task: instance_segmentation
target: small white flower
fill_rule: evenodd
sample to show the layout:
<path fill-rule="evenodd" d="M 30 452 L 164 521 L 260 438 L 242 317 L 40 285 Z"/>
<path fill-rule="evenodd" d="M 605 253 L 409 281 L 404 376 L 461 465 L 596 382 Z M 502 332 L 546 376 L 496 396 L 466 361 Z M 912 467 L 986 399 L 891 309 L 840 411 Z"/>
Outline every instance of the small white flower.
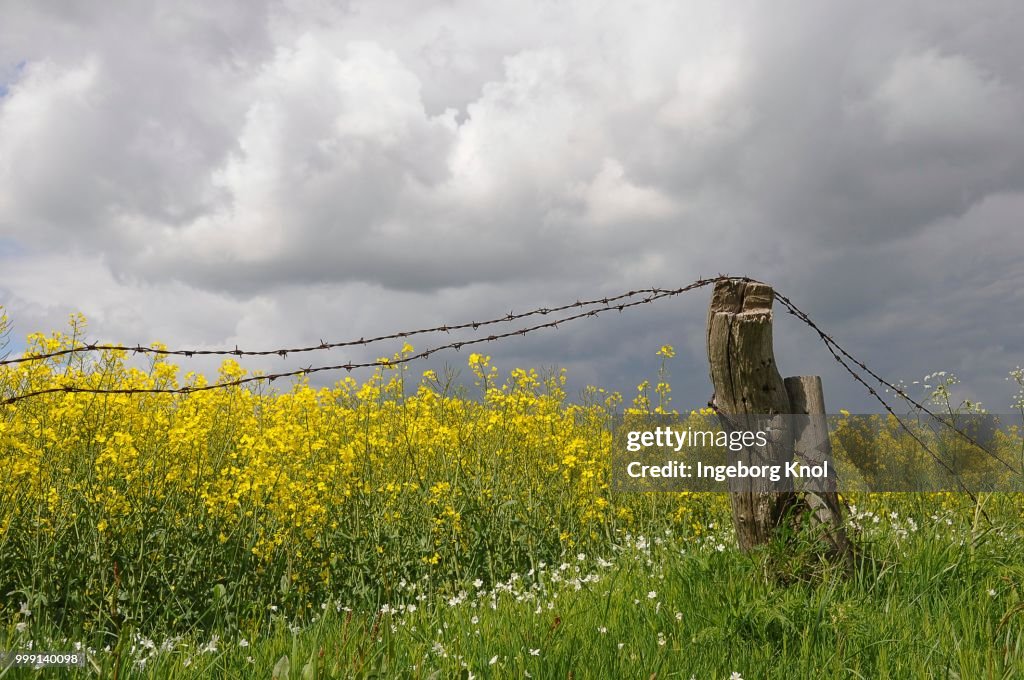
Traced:
<path fill-rule="evenodd" d="M 249 642 L 244 638 L 243 638 L 239 640 L 238 645 L 240 647 L 245 648 L 249 647 Z"/>
<path fill-rule="evenodd" d="M 598 632 L 601 634 L 607 634 L 608 630 L 607 627 L 602 626 L 598 628 Z"/>
<path fill-rule="evenodd" d="M 479 622 L 479 617 L 477 616 L 473 616 L 471 619 L 471 623 L 474 625 L 478 624 Z"/>
<path fill-rule="evenodd" d="M 200 653 L 214 653 L 218 651 L 218 645 L 220 638 L 218 634 L 213 634 L 209 642 L 207 643 L 200 649 Z"/>
<path fill-rule="evenodd" d="M 729 680 L 743 680 L 742 675 L 738 672 L 735 671 L 731 673 Z"/>
<path fill-rule="evenodd" d="M 682 621 L 683 617 L 683 614 L 680 612 L 676 612 L 675 615 L 676 620 L 678 621 Z"/>
<path fill-rule="evenodd" d="M 666 638 L 662 632 L 658 633 L 657 641 L 659 646 L 664 646 L 667 642 Z"/>
<path fill-rule="evenodd" d="M 997 594 L 996 590 L 992 589 L 989 589 L 987 592 L 990 597 L 995 597 Z"/>
<path fill-rule="evenodd" d="M 489 664 L 490 665 L 494 665 L 497 663 L 499 656 L 497 654 L 490 659 Z"/>
<path fill-rule="evenodd" d="M 478 578 L 478 579 L 474 580 L 473 585 L 476 589 L 480 589 L 483 585 L 483 581 L 482 580 Z"/>
<path fill-rule="evenodd" d="M 648 599 L 653 599 L 657 597 L 657 595 L 656 591 L 650 591 L 647 595 Z"/>
<path fill-rule="evenodd" d="M 529 652 L 531 656 L 539 656 L 541 650 L 539 649 L 530 649 Z"/>
<path fill-rule="evenodd" d="M 24 632 L 28 627 L 28 626 L 27 622 L 20 622 L 15 625 L 17 632 Z"/>

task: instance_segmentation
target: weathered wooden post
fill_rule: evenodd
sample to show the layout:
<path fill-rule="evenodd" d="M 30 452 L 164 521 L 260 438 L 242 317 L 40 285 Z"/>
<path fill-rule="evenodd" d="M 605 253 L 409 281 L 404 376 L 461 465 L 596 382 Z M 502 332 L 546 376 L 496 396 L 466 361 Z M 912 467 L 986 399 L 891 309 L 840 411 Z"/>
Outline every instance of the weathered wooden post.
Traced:
<path fill-rule="evenodd" d="M 707 348 L 714 393 L 712 403 L 723 420 L 723 426 L 731 430 L 761 429 L 769 432 L 768 445 L 762 448 L 752 447 L 730 453 L 730 463 L 742 462 L 748 465 L 785 465 L 794 459 L 803 464 L 819 464 L 827 460 L 833 471 L 820 377 L 806 376 L 782 379 L 773 356 L 772 307 L 775 293 L 769 285 L 740 279 L 725 279 L 715 284 L 709 309 L 707 328 Z M 775 483 L 764 477 L 730 479 L 730 488 L 734 523 L 740 548 L 746 551 L 769 540 L 789 511 L 802 503 L 810 512 L 812 522 L 825 527 L 824 536 L 833 552 L 845 559 L 852 553 L 842 526 L 841 511 L 833 478 L 824 483 L 812 484 L 799 495 L 793 491 L 792 480 L 784 477 Z"/>
<path fill-rule="evenodd" d="M 707 345 L 712 383 L 715 391 L 712 404 L 723 417 L 723 426 L 731 430 L 758 429 L 765 416 L 784 416 L 792 411 L 783 381 L 776 367 L 773 352 L 771 306 L 775 295 L 768 285 L 728 278 L 715 284 L 710 305 L 707 329 Z M 768 541 L 794 499 L 791 489 L 765 477 L 755 478 L 731 478 L 730 485 L 733 516 L 739 547 L 744 551 Z M 747 448 L 737 452 L 730 451 L 730 464 L 740 462 L 747 465 L 784 464 L 792 447 L 792 435 L 787 431 L 772 431 L 772 440 L 764 449 Z"/>
<path fill-rule="evenodd" d="M 834 468 L 825 409 L 822 382 L 819 376 L 796 376 L 785 378 L 784 382 L 791 405 L 793 416 L 794 457 L 799 463 L 814 466 L 827 462 L 830 468 Z M 842 509 L 838 496 L 836 478 L 833 474 L 826 479 L 810 480 L 803 489 L 802 500 L 810 511 L 811 525 L 819 529 L 819 537 L 827 543 L 832 557 L 852 566 L 853 550 L 843 527 Z"/>

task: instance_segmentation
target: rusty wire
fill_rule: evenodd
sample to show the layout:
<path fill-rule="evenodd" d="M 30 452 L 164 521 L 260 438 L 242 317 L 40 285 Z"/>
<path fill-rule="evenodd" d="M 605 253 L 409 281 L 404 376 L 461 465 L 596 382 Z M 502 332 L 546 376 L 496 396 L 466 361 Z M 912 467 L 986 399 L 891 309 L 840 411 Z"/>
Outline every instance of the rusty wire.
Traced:
<path fill-rule="evenodd" d="M 614 303 L 641 295 L 657 295 L 670 292 L 674 295 L 705 286 L 730 277 L 720 276 L 708 279 L 701 278 L 688 285 L 678 289 L 649 288 L 632 290 L 618 295 L 574 302 L 554 307 L 542 307 L 518 314 L 510 312 L 503 316 L 482 321 L 472 321 L 455 324 L 443 324 L 438 326 L 346 341 L 328 342 L 322 341 L 316 345 L 300 347 L 262 350 L 224 349 L 203 350 L 199 349 L 170 349 L 140 345 L 129 347 L 117 344 L 84 343 L 80 346 L 43 353 L 34 353 L 12 359 L 0 360 L 0 366 L 40 361 L 84 352 L 107 351 L 124 351 L 167 356 L 174 355 L 187 357 L 215 355 L 220 356 L 278 356 L 285 359 L 289 354 L 305 353 L 354 346 L 365 346 L 387 340 L 403 339 L 419 335 L 470 329 L 477 330 L 481 327 L 514 321 L 533 316 L 545 316 L 565 311 L 598 305 L 617 307 Z"/>
<path fill-rule="evenodd" d="M 944 461 L 897 415 L 892 407 L 864 377 L 850 366 L 850 362 L 855 364 L 881 385 L 893 390 L 896 394 L 944 426 L 950 429 L 987 455 L 1000 463 L 1013 473 L 1018 475 L 1022 473 L 995 453 L 983 446 L 967 433 L 942 418 L 902 390 L 880 376 L 862 361 L 854 357 L 831 336 L 823 331 L 809 316 L 784 295 L 776 292 L 775 296 L 790 313 L 799 319 L 817 334 L 835 360 L 880 403 L 883 407 L 931 458 L 955 479 L 961 490 L 965 493 L 977 504 L 979 499 L 962 482 L 959 475 Z"/>
<path fill-rule="evenodd" d="M 533 315 L 544 314 L 602 303 L 601 306 L 551 321 L 497 334 L 443 344 L 403 357 L 360 363 L 350 363 L 302 368 L 283 372 L 256 375 L 202 386 L 189 385 L 177 388 L 96 388 L 65 384 L 26 392 L 0 401 L 0 405 L 6 405 L 37 396 L 56 393 L 102 394 L 187 394 L 291 377 L 302 377 L 314 373 L 376 367 L 391 367 L 423 359 L 441 351 L 479 344 L 516 336 L 523 336 L 535 331 L 557 327 L 561 324 L 597 316 L 604 312 L 616 310 L 620 311 L 710 285 L 724 279 L 737 277 L 718 276 L 713 278 L 702 278 L 680 288 L 672 289 L 654 288 L 628 292 L 617 296 L 569 304 L 554 308 L 541 308 L 518 315 L 510 314 L 504 317 L 484 322 L 472 322 L 455 326 L 443 326 L 342 343 L 332 343 L 334 347 L 346 345 L 364 345 L 384 339 L 406 338 L 411 335 L 483 326 Z M 64 350 L 50 354 L 49 358 L 66 355 L 74 351 L 125 350 L 132 351 L 136 349 L 114 346 L 85 345 L 77 350 Z M 242 350 L 207 351 L 206 354 L 251 355 L 281 354 L 290 350 L 258 352 L 246 352 Z M 139 347 L 137 351 L 158 354 L 199 354 L 182 350 L 165 350 Z M 645 293 L 645 297 L 627 302 L 621 301 Z M 307 349 L 321 349 L 319 346 Z"/>

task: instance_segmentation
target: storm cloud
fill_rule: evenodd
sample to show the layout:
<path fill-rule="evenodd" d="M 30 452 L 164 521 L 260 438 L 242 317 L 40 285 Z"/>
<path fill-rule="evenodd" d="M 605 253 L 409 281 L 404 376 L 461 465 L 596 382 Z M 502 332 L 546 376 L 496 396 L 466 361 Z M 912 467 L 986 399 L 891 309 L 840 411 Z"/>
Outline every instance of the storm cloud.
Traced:
<path fill-rule="evenodd" d="M 72 310 L 87 313 L 95 337 L 132 344 L 157 339 L 172 345 L 270 347 L 480 318 L 650 285 L 674 287 L 719 271 L 749 275 L 775 284 L 857 354 L 896 381 L 946 369 L 962 375 L 961 393 L 997 411 L 1009 405 L 1005 373 L 1023 361 L 1024 253 L 1024 123 L 1024 11 L 1018 1 L 845 3 L 698 3 L 546 2 L 267 2 L 137 3 L 84 10 L 73 2 L 3 3 L 0 18 L 0 299 L 21 332 L 58 328 Z M 681 348 L 673 367 L 678 405 L 701 405 L 710 392 L 703 355 L 705 292 L 487 348 L 499 366 L 556 364 L 568 367 L 575 384 L 595 383 L 627 392 L 654 370 L 656 347 L 668 342 Z M 805 328 L 779 314 L 776 352 L 785 373 L 822 373 L 831 407 L 865 408 L 871 403 Z"/>

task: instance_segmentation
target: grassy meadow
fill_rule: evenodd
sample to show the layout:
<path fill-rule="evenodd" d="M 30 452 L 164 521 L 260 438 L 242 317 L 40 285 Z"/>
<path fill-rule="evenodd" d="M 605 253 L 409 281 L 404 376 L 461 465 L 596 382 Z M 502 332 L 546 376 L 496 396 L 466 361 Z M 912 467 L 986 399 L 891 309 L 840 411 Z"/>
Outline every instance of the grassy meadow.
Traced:
<path fill-rule="evenodd" d="M 664 346 L 660 372 L 627 397 L 594 387 L 569 398 L 564 372 L 515 369 L 502 375 L 486 355 L 471 354 L 466 371 L 476 385 L 462 388 L 452 375 L 413 372 L 408 364 L 385 365 L 361 381 L 348 376 L 329 389 L 302 382 L 274 390 L 262 384 L 178 395 L 49 394 L 0 408 L 0 650 L 79 651 L 87 660 L 80 670 L 0 668 L 0 677 L 393 678 L 1007 678 L 1024 677 L 1024 498 L 1009 494 L 984 494 L 977 504 L 960 494 L 875 494 L 850 498 L 849 529 L 860 550 L 851 574 L 820 561 L 813 539 L 796 532 L 748 556 L 736 551 L 727 494 L 616 494 L 609 486 L 610 421 L 617 413 L 671 413 L 672 347 Z M 207 384 L 159 355 L 143 368 L 128 366 L 127 351 L 108 351 L 0 367 L 0 399 L 55 384 L 147 388 Z M 29 336 L 30 354 L 81 346 L 85 321 L 77 316 L 65 333 Z M 247 371 L 230 359 L 211 380 L 232 381 Z M 711 413 L 697 410 L 687 415 L 695 427 L 714 427 Z M 406 345 L 390 361 L 414 351 Z"/>

